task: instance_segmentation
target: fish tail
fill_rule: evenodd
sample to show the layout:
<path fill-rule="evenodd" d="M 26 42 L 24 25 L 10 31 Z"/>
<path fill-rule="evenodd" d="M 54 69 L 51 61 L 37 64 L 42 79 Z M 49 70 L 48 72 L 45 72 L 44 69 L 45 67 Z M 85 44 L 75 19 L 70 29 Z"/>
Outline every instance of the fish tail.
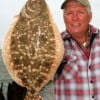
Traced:
<path fill-rule="evenodd" d="M 44 100 L 42 98 L 39 94 L 39 93 L 32 91 L 27 91 L 26 95 L 24 99 L 25 100 Z"/>

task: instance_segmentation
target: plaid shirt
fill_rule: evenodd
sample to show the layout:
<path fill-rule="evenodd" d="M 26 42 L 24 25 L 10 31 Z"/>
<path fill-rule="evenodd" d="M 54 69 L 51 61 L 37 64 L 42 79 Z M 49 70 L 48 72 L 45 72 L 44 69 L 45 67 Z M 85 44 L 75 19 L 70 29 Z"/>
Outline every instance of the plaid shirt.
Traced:
<path fill-rule="evenodd" d="M 95 28 L 92 26 L 90 26 L 89 29 L 89 33 L 90 33 L 92 38 L 93 38 L 92 36 L 95 36 L 92 42 L 91 47 L 84 52 L 84 51 L 74 39 L 72 39 L 66 31 L 62 34 L 64 41 L 65 51 L 65 55 L 64 59 L 67 61 L 64 65 L 64 68 L 63 69 L 60 76 L 56 78 L 57 74 L 56 72 L 54 83 L 54 90 L 55 100 L 100 100 L 100 34 L 99 30 Z M 87 52 L 88 52 L 87 54 L 85 53 Z M 89 56 L 86 55 L 89 54 Z M 59 66 L 62 67 L 63 67 L 63 66 Z"/>

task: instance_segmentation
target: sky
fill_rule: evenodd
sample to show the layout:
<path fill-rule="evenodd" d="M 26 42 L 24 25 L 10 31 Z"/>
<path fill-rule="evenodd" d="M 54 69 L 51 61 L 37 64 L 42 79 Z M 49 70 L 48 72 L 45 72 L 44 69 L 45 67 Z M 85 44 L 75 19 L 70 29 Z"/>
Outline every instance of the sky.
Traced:
<path fill-rule="evenodd" d="M 0 48 L 2 48 L 3 42 L 8 30 L 10 26 L 14 20 L 14 16 L 18 15 L 20 11 L 26 2 L 26 0 L 1 0 L 0 3 L 0 11 L 1 9 L 0 14 Z M 61 31 L 65 30 L 65 26 L 63 20 L 62 10 L 60 8 L 61 5 L 64 0 L 46 0 L 46 2 L 48 5 L 54 20 L 54 21 L 56 24 L 59 30 L 59 32 L 63 32 Z M 99 15 L 100 9 L 100 0 L 89 0 L 92 8 L 93 18 L 91 22 L 91 24 L 92 24 L 98 28 L 100 28 L 100 13 Z"/>

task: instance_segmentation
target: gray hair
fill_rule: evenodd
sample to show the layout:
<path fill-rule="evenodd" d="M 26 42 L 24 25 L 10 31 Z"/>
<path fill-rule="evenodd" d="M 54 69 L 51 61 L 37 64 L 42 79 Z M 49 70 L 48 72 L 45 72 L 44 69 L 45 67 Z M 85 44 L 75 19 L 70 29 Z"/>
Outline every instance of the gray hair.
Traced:
<path fill-rule="evenodd" d="M 88 13 L 92 13 L 91 7 L 86 7 L 86 8 L 88 12 Z"/>

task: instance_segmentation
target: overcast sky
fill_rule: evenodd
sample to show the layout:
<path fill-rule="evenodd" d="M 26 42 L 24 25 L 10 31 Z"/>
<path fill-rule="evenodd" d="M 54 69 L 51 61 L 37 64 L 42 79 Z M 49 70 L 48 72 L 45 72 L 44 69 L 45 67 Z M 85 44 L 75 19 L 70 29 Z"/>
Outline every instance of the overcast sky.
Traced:
<path fill-rule="evenodd" d="M 8 29 L 8 28 L 12 22 L 15 15 L 19 15 L 18 14 L 23 6 L 25 4 L 26 0 L 1 0 L 0 3 L 0 11 L 1 9 L 0 14 L 0 48 L 2 47 L 3 41 L 4 38 Z M 61 4 L 64 0 L 46 0 L 47 4 L 48 4 L 50 9 L 55 22 L 58 27 L 59 31 L 62 32 L 65 28 L 63 21 L 62 12 L 60 8 Z M 99 14 L 100 10 L 100 0 L 90 0 L 91 6 L 92 6 L 93 18 L 91 23 L 97 27 L 100 28 L 100 12 Z"/>

